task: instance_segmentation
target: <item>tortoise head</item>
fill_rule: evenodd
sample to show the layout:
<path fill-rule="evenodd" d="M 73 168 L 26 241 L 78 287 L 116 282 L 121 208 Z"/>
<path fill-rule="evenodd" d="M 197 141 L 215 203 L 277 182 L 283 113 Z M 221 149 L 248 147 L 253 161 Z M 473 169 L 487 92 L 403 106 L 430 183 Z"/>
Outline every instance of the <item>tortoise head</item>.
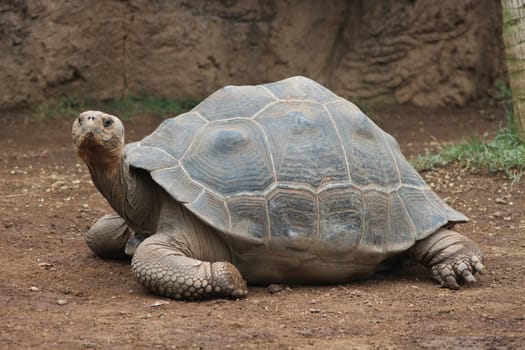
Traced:
<path fill-rule="evenodd" d="M 124 127 L 121 121 L 117 117 L 98 111 L 87 111 L 80 114 L 78 118 L 73 122 L 72 133 L 73 142 L 77 153 L 88 165 L 96 166 L 97 165 L 109 165 L 117 163 L 121 159 L 124 146 Z"/>

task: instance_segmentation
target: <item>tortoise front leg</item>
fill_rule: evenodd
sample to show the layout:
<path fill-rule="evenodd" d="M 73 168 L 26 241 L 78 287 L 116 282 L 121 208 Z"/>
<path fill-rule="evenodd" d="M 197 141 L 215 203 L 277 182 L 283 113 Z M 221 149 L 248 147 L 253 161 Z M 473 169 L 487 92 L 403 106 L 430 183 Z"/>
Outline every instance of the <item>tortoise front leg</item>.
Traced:
<path fill-rule="evenodd" d="M 247 287 L 245 281 L 236 267 L 227 261 L 212 262 L 199 260 L 190 256 L 192 253 L 184 241 L 184 237 L 169 234 L 157 233 L 143 241 L 137 248 L 132 260 L 132 268 L 136 277 L 141 285 L 154 292 L 164 296 L 176 299 L 193 300 L 206 298 L 215 296 L 220 297 L 244 297 L 247 293 Z M 211 245 L 213 249 L 221 248 Z"/>
<path fill-rule="evenodd" d="M 420 262 L 431 269 L 434 278 L 444 286 L 453 289 L 459 289 L 459 281 L 463 280 L 469 283 L 476 282 L 475 273 L 482 273 L 484 267 L 482 263 L 483 259 L 483 254 L 474 242 L 462 235 L 454 231 L 446 229 L 441 229 L 424 239 L 416 243 L 409 253 L 413 259 Z"/>
<path fill-rule="evenodd" d="M 125 251 L 128 240 L 134 236 L 134 232 L 128 226 L 124 220 L 118 214 L 114 213 L 105 215 L 98 220 L 88 231 L 85 237 L 85 241 L 88 247 L 98 256 L 110 258 L 123 258 L 127 257 Z"/>

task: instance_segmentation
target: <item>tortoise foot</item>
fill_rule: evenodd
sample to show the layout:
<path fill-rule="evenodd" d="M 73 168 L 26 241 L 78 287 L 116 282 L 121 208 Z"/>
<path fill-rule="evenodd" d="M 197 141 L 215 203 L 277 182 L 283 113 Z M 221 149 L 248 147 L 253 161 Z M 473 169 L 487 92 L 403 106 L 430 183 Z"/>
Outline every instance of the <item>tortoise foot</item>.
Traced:
<path fill-rule="evenodd" d="M 472 283 L 476 282 L 475 274 L 480 273 L 484 270 L 483 262 L 483 254 L 476 244 L 466 237 L 452 230 L 442 229 L 415 244 L 410 253 L 415 260 L 421 262 L 431 270 L 434 279 L 441 283 L 442 286 L 452 289 L 459 289 L 459 283 L 462 282 Z"/>
<path fill-rule="evenodd" d="M 234 265 L 228 262 L 214 262 L 211 267 L 212 275 L 212 285 L 214 294 L 225 297 L 240 298 L 246 296 L 248 293 L 247 284 L 238 270 Z"/>
<path fill-rule="evenodd" d="M 475 277 L 475 273 L 483 273 L 484 267 L 482 263 L 482 254 L 477 248 L 476 251 L 460 252 L 449 257 L 437 264 L 431 267 L 433 278 L 440 282 L 442 286 L 452 289 L 459 289 L 459 282 L 464 281 L 468 283 L 473 283 L 477 281 Z"/>

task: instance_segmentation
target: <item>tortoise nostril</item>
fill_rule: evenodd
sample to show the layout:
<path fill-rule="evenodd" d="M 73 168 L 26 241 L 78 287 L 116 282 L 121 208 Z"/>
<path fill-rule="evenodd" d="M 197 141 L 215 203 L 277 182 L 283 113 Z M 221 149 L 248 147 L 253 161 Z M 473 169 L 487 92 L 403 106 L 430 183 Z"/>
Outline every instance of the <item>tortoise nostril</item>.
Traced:
<path fill-rule="evenodd" d="M 95 117 L 93 116 L 88 116 L 87 119 L 90 120 L 95 120 Z"/>

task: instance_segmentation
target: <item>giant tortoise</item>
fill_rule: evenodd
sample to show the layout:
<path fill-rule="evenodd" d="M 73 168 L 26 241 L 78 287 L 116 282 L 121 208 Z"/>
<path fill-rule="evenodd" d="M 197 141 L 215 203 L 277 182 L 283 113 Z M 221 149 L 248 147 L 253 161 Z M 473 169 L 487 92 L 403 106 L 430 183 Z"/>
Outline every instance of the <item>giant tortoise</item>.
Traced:
<path fill-rule="evenodd" d="M 109 257 L 132 255 L 132 269 L 139 283 L 151 291 L 172 298 L 189 300 L 210 297 L 240 297 L 247 294 L 247 284 L 289 283 L 310 284 L 341 283 L 365 277 L 389 266 L 396 257 L 408 257 L 426 266 L 443 286 L 458 289 L 460 281 L 475 282 L 475 274 L 483 270 L 482 253 L 472 241 L 452 230 L 453 225 L 469 220 L 442 201 L 405 159 L 393 137 L 382 130 L 353 104 L 306 77 L 293 77 L 281 81 L 255 86 L 227 86 L 214 93 L 189 112 L 164 121 L 152 134 L 137 142 L 125 145 L 123 124 L 117 117 L 97 111 L 85 111 L 74 121 L 72 135 L 77 153 L 86 164 L 95 185 L 116 212 L 102 217 L 87 231 L 86 243 L 97 255 Z"/>

